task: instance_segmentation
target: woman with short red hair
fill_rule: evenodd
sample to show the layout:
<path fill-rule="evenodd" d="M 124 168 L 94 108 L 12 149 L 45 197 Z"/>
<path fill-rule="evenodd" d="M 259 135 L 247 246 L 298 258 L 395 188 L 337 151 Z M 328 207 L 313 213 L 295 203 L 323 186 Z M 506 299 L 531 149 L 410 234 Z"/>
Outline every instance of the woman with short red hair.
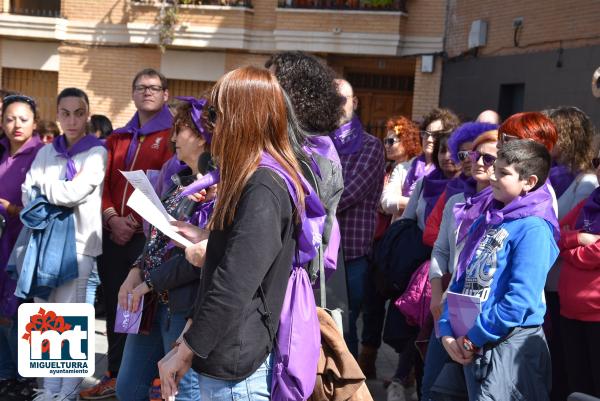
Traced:
<path fill-rule="evenodd" d="M 384 212 L 392 215 L 392 221 L 398 219 L 408 202 L 409 196 L 405 196 L 402 191 L 404 183 L 411 166 L 413 159 L 421 153 L 422 149 L 418 126 L 406 117 L 401 116 L 388 119 L 387 125 L 387 135 L 383 142 L 385 147 L 386 155 L 387 159 L 393 161 L 393 169 L 388 181 L 384 187 L 381 199 L 381 206 Z"/>
<path fill-rule="evenodd" d="M 543 145 L 551 152 L 558 139 L 557 131 L 554 125 L 550 119 L 539 112 L 525 112 L 515 114 L 508 118 L 499 128 L 499 135 L 498 148 L 501 149 L 504 142 L 521 139 L 530 139 Z"/>

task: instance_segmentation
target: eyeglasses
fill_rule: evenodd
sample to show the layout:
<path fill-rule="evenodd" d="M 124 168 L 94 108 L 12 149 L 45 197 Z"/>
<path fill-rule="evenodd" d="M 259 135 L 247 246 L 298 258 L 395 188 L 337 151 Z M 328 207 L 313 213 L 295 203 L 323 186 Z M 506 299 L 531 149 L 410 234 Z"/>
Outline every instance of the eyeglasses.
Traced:
<path fill-rule="evenodd" d="M 466 160 L 469 156 L 469 151 L 459 151 L 457 154 L 458 160 L 461 161 L 461 162 Z"/>
<path fill-rule="evenodd" d="M 23 102 L 29 105 L 35 113 L 36 108 L 36 104 L 34 100 L 30 97 L 24 95 L 20 95 L 16 94 L 17 95 L 11 95 L 5 96 L 2 100 L 2 104 L 4 109 L 9 105 L 15 102 Z"/>
<path fill-rule="evenodd" d="M 592 165 L 596 170 L 600 165 L 600 157 L 596 157 L 591 160 Z"/>
<path fill-rule="evenodd" d="M 489 167 L 493 165 L 497 158 L 496 156 L 489 154 L 483 153 L 476 151 L 471 151 L 467 153 L 469 153 L 469 157 L 472 163 L 476 163 L 481 159 L 483 160 L 483 164 L 485 167 Z"/>
<path fill-rule="evenodd" d="M 163 91 L 163 87 L 158 85 L 152 85 L 148 86 L 144 85 L 135 85 L 134 87 L 134 91 L 141 94 L 145 93 L 148 89 L 152 94 L 156 94 L 162 91 Z"/>
<path fill-rule="evenodd" d="M 396 143 L 401 141 L 399 140 L 401 139 L 395 138 L 389 137 L 391 138 L 385 138 L 383 141 L 384 146 L 392 146 Z"/>
<path fill-rule="evenodd" d="M 514 140 L 519 140 L 523 138 L 521 138 L 517 136 L 511 135 L 505 133 L 501 133 L 501 141 L 504 143 Z"/>
<path fill-rule="evenodd" d="M 432 136 L 435 140 L 438 136 L 443 135 L 449 134 L 452 132 L 450 131 L 443 130 L 433 131 L 428 131 L 424 130 L 419 132 L 421 139 L 424 140 Z"/>

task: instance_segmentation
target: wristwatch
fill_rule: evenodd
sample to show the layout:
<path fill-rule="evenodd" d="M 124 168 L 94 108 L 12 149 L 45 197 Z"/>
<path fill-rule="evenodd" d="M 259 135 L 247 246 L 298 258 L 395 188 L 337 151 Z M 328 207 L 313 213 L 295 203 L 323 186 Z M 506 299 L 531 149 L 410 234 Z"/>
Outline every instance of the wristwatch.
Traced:
<path fill-rule="evenodd" d="M 463 339 L 462 345 L 463 349 L 469 352 L 473 352 L 474 353 L 478 351 L 479 349 L 478 347 L 470 341 L 466 335 Z"/>

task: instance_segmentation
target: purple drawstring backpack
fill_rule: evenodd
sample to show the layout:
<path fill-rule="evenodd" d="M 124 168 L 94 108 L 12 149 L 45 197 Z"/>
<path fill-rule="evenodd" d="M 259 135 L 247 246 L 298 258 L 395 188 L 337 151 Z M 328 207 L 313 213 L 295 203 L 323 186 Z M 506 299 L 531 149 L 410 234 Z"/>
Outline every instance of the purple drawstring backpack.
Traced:
<path fill-rule="evenodd" d="M 300 216 L 300 227 L 297 231 L 297 242 L 296 255 L 293 260 L 277 331 L 272 325 L 263 290 L 258 288 L 265 310 L 265 318 L 270 337 L 274 342 L 274 349 L 271 399 L 275 401 L 302 401 L 308 399 L 313 392 L 316 381 L 318 362 L 320 355 L 321 344 L 319 320 L 317 316 L 314 295 L 308 274 L 304 266 L 316 256 L 322 240 L 322 234 L 326 213 L 317 194 L 303 176 L 299 175 L 305 195 L 305 206 Z M 290 176 L 270 154 L 264 152 L 259 167 L 266 167 L 277 173 L 284 181 L 291 197 L 298 210 L 298 198 Z M 219 181 L 219 172 L 215 170 L 188 186 L 180 195 L 184 196 L 205 189 Z"/>

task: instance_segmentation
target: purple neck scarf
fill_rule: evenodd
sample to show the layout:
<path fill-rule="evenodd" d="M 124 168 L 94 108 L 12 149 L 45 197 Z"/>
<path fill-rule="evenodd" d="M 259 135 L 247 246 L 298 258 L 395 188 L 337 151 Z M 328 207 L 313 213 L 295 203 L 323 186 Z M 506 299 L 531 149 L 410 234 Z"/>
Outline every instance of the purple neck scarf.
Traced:
<path fill-rule="evenodd" d="M 566 166 L 553 162 L 552 166 L 549 173 L 549 179 L 552 186 L 555 191 L 557 199 L 564 193 L 574 180 L 576 178 L 576 174 L 572 173 Z"/>
<path fill-rule="evenodd" d="M 436 168 L 435 164 L 431 163 L 427 168 L 426 163 L 426 159 L 424 153 L 412 160 L 411 167 L 403 184 L 402 191 L 402 195 L 406 197 L 410 196 L 414 188 L 415 184 L 417 180 L 434 171 Z"/>
<path fill-rule="evenodd" d="M 532 216 L 539 217 L 545 220 L 552 225 L 554 237 L 557 242 L 560 232 L 557 218 L 553 208 L 553 198 L 546 184 L 540 188 L 523 196 L 516 197 L 509 205 L 504 205 L 493 198 L 493 194 L 489 191 L 492 198 L 486 209 L 470 228 L 465 240 L 464 246 L 459 256 L 456 268 L 456 280 L 459 280 L 466 270 L 467 265 L 472 259 L 479 244 L 484 236 L 486 231 L 489 226 L 498 226 L 505 222 L 511 221 Z"/>
<path fill-rule="evenodd" d="M 175 99 L 186 101 L 191 105 L 191 117 L 194 125 L 198 131 L 206 141 L 209 145 L 211 142 L 212 136 L 210 132 L 204 128 L 201 118 L 203 109 L 206 105 L 207 101 L 205 98 L 198 99 L 193 97 L 185 96 L 179 96 Z"/>
<path fill-rule="evenodd" d="M 472 177 L 468 177 L 461 173 L 459 176 L 449 181 L 446 188 L 446 200 L 455 195 L 459 193 L 464 193 L 465 199 L 473 196 L 476 192 L 476 181 Z"/>
<path fill-rule="evenodd" d="M 575 228 L 593 234 L 600 234 L 600 187 L 597 187 L 590 195 L 585 202 L 583 207 L 580 212 L 576 223 Z"/>
<path fill-rule="evenodd" d="M 457 237 L 457 243 L 462 242 L 467 234 L 470 228 L 477 218 L 479 218 L 482 214 L 488 208 L 490 203 L 493 199 L 492 192 L 492 188 L 489 186 L 470 197 L 465 197 L 466 199 L 464 203 L 458 203 L 452 208 L 455 216 L 455 223 L 457 228 L 459 229 Z"/>
<path fill-rule="evenodd" d="M 341 163 L 339 157 L 338 153 L 334 144 L 331 138 L 327 136 L 310 136 L 307 138 L 308 144 L 303 148 L 309 153 L 315 153 L 339 164 Z"/>
<path fill-rule="evenodd" d="M 357 115 L 355 115 L 351 121 L 342 125 L 336 130 L 329 134 L 329 136 L 332 140 L 339 155 L 346 155 L 356 153 L 361 149 L 363 142 L 363 127 Z"/>
<path fill-rule="evenodd" d="M 423 177 L 423 189 L 422 191 L 423 197 L 426 203 L 424 219 L 426 220 L 433 209 L 438 199 L 445 190 L 449 180 L 440 169 L 436 169 L 431 173 Z"/>
<path fill-rule="evenodd" d="M 92 148 L 98 146 L 103 146 L 101 141 L 93 135 L 85 135 L 69 149 L 65 134 L 63 134 L 55 138 L 52 143 L 54 150 L 58 153 L 58 157 L 62 157 L 67 160 L 66 169 L 66 175 L 65 177 L 67 181 L 71 181 L 76 176 L 77 172 L 73 158 L 77 154 L 87 151 Z"/>
<path fill-rule="evenodd" d="M 126 163 L 126 168 L 130 168 L 139 143 L 139 137 L 148 135 L 157 132 L 169 129 L 171 129 L 173 122 L 173 118 L 167 106 L 164 104 L 160 111 L 155 114 L 151 119 L 144 124 L 144 126 L 140 127 L 139 112 L 136 112 L 132 119 L 123 127 L 113 131 L 116 133 L 128 133 L 132 135 L 132 139 L 127 152 L 125 161 Z"/>

